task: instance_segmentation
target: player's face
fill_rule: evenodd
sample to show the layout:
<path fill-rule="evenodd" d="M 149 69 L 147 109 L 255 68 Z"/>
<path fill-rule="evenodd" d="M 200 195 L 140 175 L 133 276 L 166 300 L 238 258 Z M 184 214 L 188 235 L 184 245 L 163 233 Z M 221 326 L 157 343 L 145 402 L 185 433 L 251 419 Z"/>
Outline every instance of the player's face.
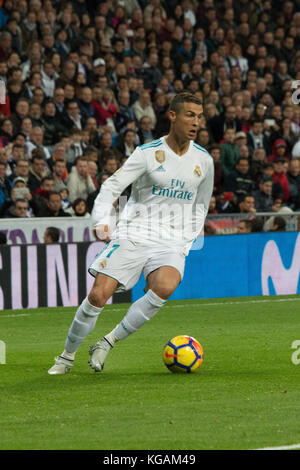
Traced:
<path fill-rule="evenodd" d="M 194 140 L 200 127 L 200 123 L 203 112 L 203 106 L 195 103 L 184 103 L 180 109 L 177 113 L 170 111 L 170 119 L 176 133 L 178 135 L 187 140 Z"/>

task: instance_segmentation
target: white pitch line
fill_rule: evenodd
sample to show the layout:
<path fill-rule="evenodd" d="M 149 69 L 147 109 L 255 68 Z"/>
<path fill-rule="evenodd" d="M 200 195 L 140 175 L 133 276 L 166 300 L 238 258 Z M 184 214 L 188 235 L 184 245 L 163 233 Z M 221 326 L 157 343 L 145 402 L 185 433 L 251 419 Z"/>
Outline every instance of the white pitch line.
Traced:
<path fill-rule="evenodd" d="M 249 304 L 264 303 L 283 302 L 287 302 L 300 301 L 300 295 L 299 298 L 287 298 L 279 299 L 275 300 L 275 299 L 252 300 L 244 301 L 222 302 L 199 303 L 181 304 L 177 305 L 173 305 L 167 304 L 162 308 L 172 308 L 170 309 L 179 308 L 194 308 L 224 305 L 232 305 Z M 2 315 L 0 311 L 0 318 L 14 317 L 31 316 L 31 313 L 17 314 L 8 314 Z M 110 311 L 116 311 L 114 312 L 124 311 L 125 308 L 111 308 Z M 37 313 L 42 315 L 45 313 Z"/>
<path fill-rule="evenodd" d="M 298 444 L 290 445 L 274 447 L 268 447 L 257 449 L 254 450 L 293 450 L 300 449 L 300 443 Z"/>

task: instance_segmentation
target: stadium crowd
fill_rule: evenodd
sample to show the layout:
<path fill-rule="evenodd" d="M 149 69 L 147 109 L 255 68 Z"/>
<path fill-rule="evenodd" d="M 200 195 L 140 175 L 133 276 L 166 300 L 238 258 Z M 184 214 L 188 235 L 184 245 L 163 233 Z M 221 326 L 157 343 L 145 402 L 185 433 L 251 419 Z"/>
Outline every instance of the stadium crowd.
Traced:
<path fill-rule="evenodd" d="M 211 154 L 215 165 L 214 191 L 209 210 L 210 214 L 274 212 L 274 218 L 284 206 L 293 212 L 300 209 L 300 1 L 258 0 L 167 0 L 111 0 L 107 1 L 3 0 L 0 10 L 0 92 L 6 84 L 6 97 L 0 103 L 0 214 L 1 218 L 66 216 L 89 217 L 95 199 L 103 182 L 121 166 L 136 147 L 167 134 L 170 124 L 166 114 L 169 103 L 175 93 L 188 90 L 202 98 L 205 110 L 196 142 Z"/>

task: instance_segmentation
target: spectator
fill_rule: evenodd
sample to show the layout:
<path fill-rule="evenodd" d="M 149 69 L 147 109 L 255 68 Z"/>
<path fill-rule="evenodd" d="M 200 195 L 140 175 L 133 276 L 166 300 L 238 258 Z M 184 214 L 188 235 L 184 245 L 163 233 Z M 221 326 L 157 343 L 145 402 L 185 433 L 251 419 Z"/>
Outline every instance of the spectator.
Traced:
<path fill-rule="evenodd" d="M 43 209 L 38 213 L 38 217 L 66 217 L 71 215 L 69 214 L 62 209 L 62 199 L 60 193 L 53 191 L 49 193 L 49 195 L 47 203 L 47 207 Z"/>
<path fill-rule="evenodd" d="M 17 199 L 13 204 L 7 211 L 4 217 L 9 218 L 27 218 L 28 216 L 28 204 L 27 200 L 23 199 Z"/>
<path fill-rule="evenodd" d="M 287 173 L 287 177 L 290 191 L 290 197 L 288 201 L 289 206 L 294 210 L 299 210 L 300 208 L 300 160 L 298 159 L 294 159 L 289 162 L 289 169 Z"/>
<path fill-rule="evenodd" d="M 149 142 L 154 139 L 154 136 L 152 130 L 152 122 L 151 118 L 146 115 L 140 119 L 139 124 L 139 128 L 137 133 L 139 137 L 141 145 Z"/>
<path fill-rule="evenodd" d="M 122 155 L 127 157 L 128 158 L 132 153 L 136 147 L 135 142 L 136 133 L 132 130 L 131 129 L 127 129 L 123 134 L 123 139 L 116 148 L 121 152 Z"/>
<path fill-rule="evenodd" d="M 55 227 L 47 227 L 44 233 L 43 237 L 44 243 L 48 244 L 51 243 L 57 243 L 59 242 L 60 234 L 59 229 Z"/>
<path fill-rule="evenodd" d="M 81 198 L 77 198 L 73 203 L 71 207 L 65 211 L 72 215 L 70 216 L 76 217 L 80 217 L 89 218 L 90 216 L 90 214 L 87 209 L 87 201 Z"/>
<path fill-rule="evenodd" d="M 44 130 L 40 127 L 33 127 L 31 132 L 30 133 L 30 137 L 28 141 L 26 143 L 26 150 L 29 157 L 30 158 L 32 158 L 33 154 L 33 150 L 34 150 L 38 149 L 43 156 L 45 160 L 46 160 L 50 159 L 51 155 L 49 150 L 48 149 L 44 144 Z"/>
<path fill-rule="evenodd" d="M 289 158 L 288 150 L 286 142 L 282 139 L 276 139 L 273 145 L 272 150 L 272 154 L 268 157 L 268 161 L 270 162 L 274 162 L 276 158 L 277 159 L 283 159 L 288 162 Z"/>
<path fill-rule="evenodd" d="M 43 156 L 42 152 L 39 150 L 34 150 L 33 152 L 31 167 L 29 171 L 28 180 L 28 186 L 30 191 L 32 195 L 40 186 L 42 180 L 45 176 L 49 174 L 49 170 Z"/>
<path fill-rule="evenodd" d="M 236 196 L 239 202 L 244 195 L 252 192 L 254 188 L 254 183 L 249 172 L 249 163 L 248 159 L 243 158 L 239 158 L 236 164 L 234 171 L 225 176 L 224 185 L 225 190 L 233 192 Z"/>
<path fill-rule="evenodd" d="M 92 91 L 90 87 L 84 86 L 81 90 L 80 94 L 80 98 L 78 101 L 79 108 L 81 117 L 84 125 L 89 117 L 94 117 L 95 115 L 95 111 L 93 106 L 92 105 Z"/>
<path fill-rule="evenodd" d="M 66 133 L 71 129 L 76 128 L 80 130 L 83 129 L 84 125 L 82 117 L 80 114 L 80 111 L 79 106 L 76 100 L 70 100 L 67 104 L 66 111 L 67 112 L 63 114 L 60 123 L 61 128 L 62 126 L 62 131 Z"/>
<path fill-rule="evenodd" d="M 264 231 L 264 223 L 263 218 L 258 216 L 259 217 L 253 217 L 255 218 L 251 219 L 251 233 L 260 233 Z"/>
<path fill-rule="evenodd" d="M 221 161 L 223 172 L 225 177 L 231 173 L 235 168 L 237 163 L 240 156 L 240 152 L 239 148 L 235 143 L 235 138 L 236 134 L 234 129 L 228 128 L 225 132 L 224 136 L 226 140 L 220 144 L 221 152 Z"/>
<path fill-rule="evenodd" d="M 255 204 L 255 200 L 253 196 L 249 194 L 244 194 L 246 195 L 243 195 L 241 200 L 238 205 L 238 212 L 241 213 L 250 213 L 254 214 L 256 213 Z"/>
<path fill-rule="evenodd" d="M 234 106 L 228 105 L 226 108 L 224 113 L 214 117 L 208 121 L 208 125 L 210 129 L 212 135 L 215 142 L 219 143 L 224 137 L 224 132 L 229 128 L 234 129 L 236 133 L 242 130 L 242 125 L 241 120 L 236 117 L 236 111 Z"/>
<path fill-rule="evenodd" d="M 79 197 L 80 197 L 86 200 L 89 194 L 95 191 L 95 187 L 93 183 L 92 179 L 88 172 L 88 164 L 86 159 L 82 157 L 78 157 L 74 166 L 68 179 L 67 185 L 69 192 L 69 197 L 71 204 Z"/>
<path fill-rule="evenodd" d="M 258 148 L 264 148 L 266 152 L 267 156 L 269 154 L 270 144 L 268 139 L 266 135 L 264 134 L 263 129 L 263 121 L 262 121 L 258 119 L 254 121 L 252 127 L 248 133 L 247 134 L 247 143 L 249 147 L 253 150 L 257 149 Z"/>
<path fill-rule="evenodd" d="M 154 129 L 156 124 L 156 118 L 154 110 L 152 105 L 151 104 L 151 98 L 149 92 L 145 90 L 143 90 L 140 94 L 138 100 L 134 103 L 133 108 L 134 113 L 137 120 L 139 121 L 143 116 L 148 116 L 151 120 L 151 129 Z"/>
<path fill-rule="evenodd" d="M 279 157 L 277 157 L 274 161 L 274 173 L 272 179 L 274 184 L 275 183 L 279 183 L 281 186 L 283 194 L 283 201 L 286 202 L 288 201 L 290 197 L 290 193 L 289 184 L 286 174 L 284 170 L 284 163 L 286 163 L 286 159 Z"/>
<path fill-rule="evenodd" d="M 10 180 L 5 174 L 6 168 L 6 164 L 1 162 L 0 163 L 0 210 L 2 214 L 6 209 L 9 205 L 11 201 L 11 190 L 12 184 Z"/>
<path fill-rule="evenodd" d="M 282 232 L 286 230 L 286 221 L 283 217 L 279 216 L 275 216 L 275 217 L 271 219 L 270 227 L 269 231 L 274 232 Z"/>
<path fill-rule="evenodd" d="M 237 234 L 247 234 L 252 232 L 252 224 L 251 220 L 247 219 L 243 219 L 238 222 L 237 229 Z"/>
<path fill-rule="evenodd" d="M 253 195 L 255 199 L 255 208 L 257 212 L 271 212 L 273 209 L 273 205 L 274 203 L 272 194 L 273 184 L 272 179 L 269 179 L 265 178 L 260 181 L 259 185 L 259 189 L 254 192 Z"/>
<path fill-rule="evenodd" d="M 212 157 L 214 161 L 214 193 L 218 193 L 221 192 L 223 186 L 224 178 L 224 174 L 222 166 L 220 159 L 221 155 L 221 149 L 219 144 L 214 144 L 209 147 L 209 152 Z"/>

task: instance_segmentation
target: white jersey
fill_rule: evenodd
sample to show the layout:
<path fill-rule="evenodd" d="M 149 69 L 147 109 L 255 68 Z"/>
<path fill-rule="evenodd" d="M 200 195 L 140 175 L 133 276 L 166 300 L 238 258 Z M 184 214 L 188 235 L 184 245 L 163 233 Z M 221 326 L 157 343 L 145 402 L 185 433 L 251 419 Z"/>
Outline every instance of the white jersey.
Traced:
<path fill-rule="evenodd" d="M 142 242 L 147 246 L 172 248 L 187 255 L 194 240 L 200 233 L 203 227 L 213 189 L 213 175 L 214 171 L 213 160 L 207 151 L 191 140 L 186 154 L 179 156 L 166 144 L 166 136 L 144 145 L 137 147 L 122 167 L 104 182 L 94 204 L 92 215 L 96 225 L 101 224 L 108 224 L 113 230 L 112 239 L 118 239 L 123 238 L 138 242 Z M 113 204 L 130 184 L 132 186 L 131 195 L 122 212 L 115 228 L 116 219 L 114 215 Z"/>

